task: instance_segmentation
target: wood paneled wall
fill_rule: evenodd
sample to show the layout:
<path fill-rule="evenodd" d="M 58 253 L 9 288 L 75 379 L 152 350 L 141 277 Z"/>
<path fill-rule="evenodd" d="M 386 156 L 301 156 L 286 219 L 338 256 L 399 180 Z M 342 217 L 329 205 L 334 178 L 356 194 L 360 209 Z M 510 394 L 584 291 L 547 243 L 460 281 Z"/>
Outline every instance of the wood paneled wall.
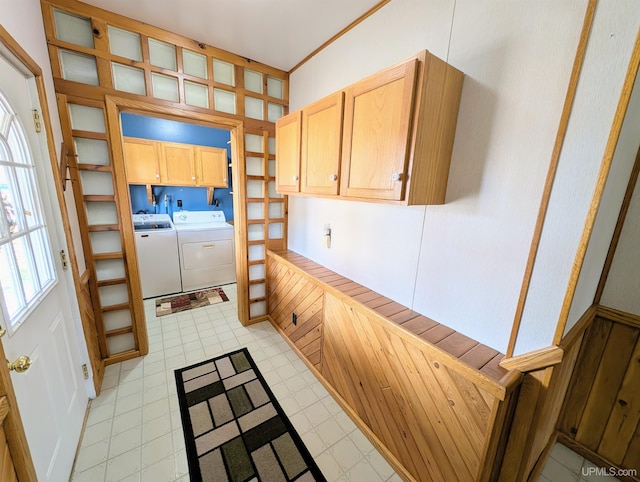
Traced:
<path fill-rule="evenodd" d="M 640 473 L 640 317 L 601 307 L 594 321 L 586 333 L 559 422 L 561 441 L 594 462 L 603 465 L 635 470 Z"/>
<path fill-rule="evenodd" d="M 491 365 L 490 361 L 501 355 L 473 341 L 303 257 L 291 252 L 276 253 L 268 252 L 269 305 L 271 321 L 298 352 L 348 413 L 405 480 L 436 481 L 481 481 L 496 480 L 501 465 L 520 375 Z M 410 327 L 422 334 L 434 329 L 441 335 L 433 342 L 414 333 Z"/>

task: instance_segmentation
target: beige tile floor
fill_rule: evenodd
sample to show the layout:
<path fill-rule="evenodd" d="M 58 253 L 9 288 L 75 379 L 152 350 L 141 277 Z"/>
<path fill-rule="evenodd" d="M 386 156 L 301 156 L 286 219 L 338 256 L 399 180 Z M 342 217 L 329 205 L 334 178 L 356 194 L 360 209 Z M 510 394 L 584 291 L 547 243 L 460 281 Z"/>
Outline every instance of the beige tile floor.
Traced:
<path fill-rule="evenodd" d="M 608 472 L 597 472 L 597 466 L 561 444 L 556 444 L 553 449 L 546 463 L 541 476 L 539 477 L 538 482 L 616 482 L 618 479 L 608 475 L 602 475 Z"/>
<path fill-rule="evenodd" d="M 222 287 L 230 300 L 229 302 L 156 318 L 154 300 L 145 300 L 145 308 L 151 350 L 147 356 L 107 367 L 101 395 L 92 402 L 83 438 L 72 477 L 73 482 L 160 482 L 189 481 L 188 471 L 173 370 L 246 346 L 268 384 L 323 472 L 328 481 L 401 481 L 398 476 L 268 322 L 244 328 L 237 319 L 235 284 Z"/>

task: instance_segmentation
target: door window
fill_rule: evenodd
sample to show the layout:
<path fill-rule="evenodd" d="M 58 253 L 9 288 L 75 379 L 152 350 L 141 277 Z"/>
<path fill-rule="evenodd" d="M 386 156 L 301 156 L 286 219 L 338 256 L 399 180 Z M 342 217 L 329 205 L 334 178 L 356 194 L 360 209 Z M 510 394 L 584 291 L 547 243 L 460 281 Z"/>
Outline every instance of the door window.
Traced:
<path fill-rule="evenodd" d="M 15 331 L 27 314 L 42 298 L 44 294 L 57 280 L 52 260 L 51 248 L 42 213 L 42 207 L 36 184 L 33 159 L 28 145 L 23 127 L 3 93 L 0 90 L 0 298 L 10 332 Z"/>

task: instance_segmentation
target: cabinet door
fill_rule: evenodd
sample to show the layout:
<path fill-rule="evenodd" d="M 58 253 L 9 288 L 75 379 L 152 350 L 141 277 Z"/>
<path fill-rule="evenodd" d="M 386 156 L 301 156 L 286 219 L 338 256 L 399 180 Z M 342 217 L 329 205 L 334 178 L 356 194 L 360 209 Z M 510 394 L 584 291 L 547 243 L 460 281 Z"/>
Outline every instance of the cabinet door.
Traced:
<path fill-rule="evenodd" d="M 195 166 L 195 146 L 169 143 L 160 143 L 162 161 L 161 165 L 162 183 L 169 185 L 196 185 Z"/>
<path fill-rule="evenodd" d="M 228 171 L 227 150 L 223 148 L 199 147 L 196 150 L 197 178 L 197 184 L 209 187 L 228 187 Z"/>
<path fill-rule="evenodd" d="M 336 94 L 321 100 L 303 109 L 302 118 L 301 174 L 301 192 L 308 193 L 337 195 L 339 191 L 339 174 L 342 136 L 343 92 Z"/>
<path fill-rule="evenodd" d="M 405 63 L 387 69 L 352 86 L 346 91 L 345 104 L 341 188 L 341 195 L 352 197 L 387 200 L 402 200 L 404 196 L 410 147 L 410 135 L 412 122 L 417 60 L 413 59 Z"/>
<path fill-rule="evenodd" d="M 125 169 L 128 183 L 135 184 L 160 184 L 159 158 L 158 145 L 156 141 L 134 138 L 124 138 L 123 146 L 124 150 Z"/>
<path fill-rule="evenodd" d="M 302 114 L 300 110 L 279 119 L 276 123 L 276 190 L 280 193 L 295 193 L 299 192 L 300 184 L 299 176 L 300 176 L 301 118 Z"/>

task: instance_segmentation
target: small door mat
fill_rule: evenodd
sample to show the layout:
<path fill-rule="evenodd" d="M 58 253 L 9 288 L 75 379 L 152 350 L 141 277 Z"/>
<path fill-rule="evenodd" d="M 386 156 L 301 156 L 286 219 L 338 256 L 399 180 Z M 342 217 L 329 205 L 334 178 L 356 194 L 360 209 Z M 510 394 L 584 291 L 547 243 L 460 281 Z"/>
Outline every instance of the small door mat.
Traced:
<path fill-rule="evenodd" d="M 215 304 L 228 301 L 228 298 L 221 288 L 212 288 L 191 293 L 187 293 L 171 297 L 156 300 L 156 316 L 162 316 L 178 312 L 186 311 L 191 309 Z"/>
<path fill-rule="evenodd" d="M 326 480 L 273 395 L 246 348 L 175 371 L 176 384 L 185 440 L 191 482 L 246 481 L 296 481 L 305 482 Z"/>

